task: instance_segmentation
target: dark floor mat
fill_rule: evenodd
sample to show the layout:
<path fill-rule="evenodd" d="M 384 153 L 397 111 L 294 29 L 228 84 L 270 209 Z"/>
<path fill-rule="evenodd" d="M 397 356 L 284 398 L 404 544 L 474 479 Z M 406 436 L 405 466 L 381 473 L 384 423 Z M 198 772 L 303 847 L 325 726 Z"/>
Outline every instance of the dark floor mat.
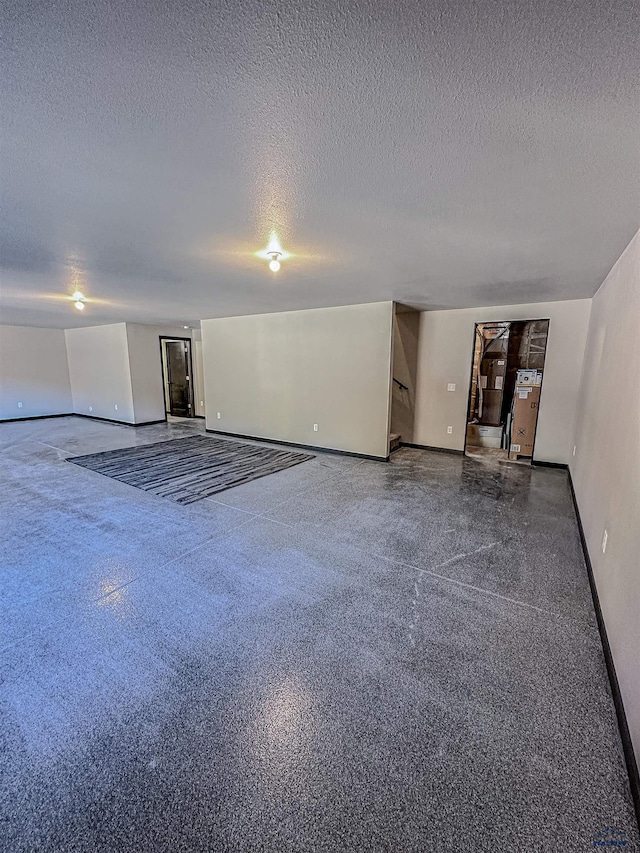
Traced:
<path fill-rule="evenodd" d="M 247 482 L 288 468 L 313 458 L 311 455 L 205 436 L 199 435 L 145 445 L 68 458 L 70 462 L 182 504 L 189 504 Z"/>

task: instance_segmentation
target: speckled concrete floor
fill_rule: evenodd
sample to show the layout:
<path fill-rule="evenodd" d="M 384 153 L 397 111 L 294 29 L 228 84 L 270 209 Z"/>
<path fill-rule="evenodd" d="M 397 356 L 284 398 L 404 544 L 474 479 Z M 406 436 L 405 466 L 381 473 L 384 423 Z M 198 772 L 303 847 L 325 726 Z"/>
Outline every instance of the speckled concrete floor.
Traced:
<path fill-rule="evenodd" d="M 3 526 L 0 640 L 0 830 L 2 851 L 485 851 L 581 851 L 593 848 L 594 833 L 611 826 L 627 834 L 628 850 L 639 849 L 628 784 L 565 471 L 479 463 L 463 457 L 402 448 L 388 465 L 329 454 L 185 508 L 63 461 L 68 456 L 163 439 L 202 427 L 202 422 L 131 428 L 71 418 L 0 425 L 1 507 Z"/>

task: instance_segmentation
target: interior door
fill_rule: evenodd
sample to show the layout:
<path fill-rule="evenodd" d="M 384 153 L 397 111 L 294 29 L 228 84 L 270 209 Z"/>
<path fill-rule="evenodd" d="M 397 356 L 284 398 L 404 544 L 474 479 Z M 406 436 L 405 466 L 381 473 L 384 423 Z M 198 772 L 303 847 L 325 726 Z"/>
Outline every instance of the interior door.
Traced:
<path fill-rule="evenodd" d="M 167 377 L 169 396 L 169 410 L 171 415 L 185 417 L 191 417 L 190 392 L 189 357 L 188 346 L 184 341 L 169 341 L 165 342 L 166 350 Z"/>

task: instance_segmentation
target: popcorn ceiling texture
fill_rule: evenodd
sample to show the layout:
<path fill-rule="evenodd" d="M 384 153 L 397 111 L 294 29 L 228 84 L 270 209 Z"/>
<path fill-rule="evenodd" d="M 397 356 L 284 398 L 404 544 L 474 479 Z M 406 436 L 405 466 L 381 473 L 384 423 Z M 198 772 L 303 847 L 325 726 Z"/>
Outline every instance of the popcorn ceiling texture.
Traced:
<path fill-rule="evenodd" d="M 424 308 L 520 303 L 591 296 L 638 227 L 640 209 L 640 86 L 640 6 L 631 0 L 434 2 L 175 2 L 107 0 L 75 2 L 8 0 L 3 4 L 3 213 L 0 224 L 3 323 L 66 326 L 123 320 L 143 322 L 194 321 L 207 317 L 395 299 Z M 265 247 L 273 228 L 293 256 L 275 277 L 252 253 Z M 81 316 L 62 298 L 79 285 L 91 300 Z"/>

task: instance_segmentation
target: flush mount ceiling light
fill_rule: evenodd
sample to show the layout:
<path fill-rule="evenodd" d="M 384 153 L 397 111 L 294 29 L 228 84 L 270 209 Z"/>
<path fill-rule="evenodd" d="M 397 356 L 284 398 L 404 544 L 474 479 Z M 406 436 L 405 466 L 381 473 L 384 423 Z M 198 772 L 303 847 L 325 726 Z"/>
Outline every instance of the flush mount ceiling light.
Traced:
<path fill-rule="evenodd" d="M 85 304 L 85 297 L 80 291 L 76 291 L 72 294 L 71 298 L 74 302 L 76 309 L 80 310 L 84 310 Z"/>

